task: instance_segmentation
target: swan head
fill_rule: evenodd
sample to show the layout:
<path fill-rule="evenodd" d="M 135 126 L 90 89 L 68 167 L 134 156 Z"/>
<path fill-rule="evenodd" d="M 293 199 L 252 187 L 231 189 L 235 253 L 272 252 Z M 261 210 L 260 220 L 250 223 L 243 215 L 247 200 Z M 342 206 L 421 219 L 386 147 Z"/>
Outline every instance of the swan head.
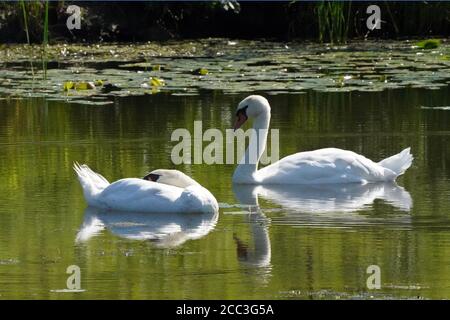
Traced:
<path fill-rule="evenodd" d="M 234 126 L 234 130 L 238 129 L 250 118 L 256 118 L 261 115 L 265 115 L 270 114 L 270 106 L 268 100 L 262 96 L 258 95 L 250 95 L 241 101 L 238 105 L 236 112 L 236 121 Z"/>
<path fill-rule="evenodd" d="M 146 180 L 164 184 L 184 188 L 195 185 L 200 185 L 196 181 L 188 176 L 182 172 L 177 170 L 163 169 L 157 169 L 147 174 L 143 179 Z"/>

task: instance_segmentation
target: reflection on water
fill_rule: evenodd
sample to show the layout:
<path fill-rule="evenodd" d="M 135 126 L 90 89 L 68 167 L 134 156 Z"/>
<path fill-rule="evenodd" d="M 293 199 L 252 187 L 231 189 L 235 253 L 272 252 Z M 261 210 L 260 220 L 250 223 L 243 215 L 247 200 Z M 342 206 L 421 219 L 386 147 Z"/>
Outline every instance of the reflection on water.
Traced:
<path fill-rule="evenodd" d="M 412 200 L 410 194 L 395 183 L 391 183 L 356 184 L 302 185 L 252 185 L 232 184 L 233 192 L 242 207 L 248 209 L 248 214 L 247 218 L 251 228 L 251 234 L 254 246 L 251 251 L 239 238 L 235 237 L 240 260 L 250 265 L 264 267 L 270 264 L 271 250 L 268 228 L 270 223 L 260 207 L 258 197 L 262 197 L 281 207 L 279 211 L 291 217 L 290 224 L 298 224 L 300 220 L 305 225 L 313 226 L 313 225 L 338 227 L 379 223 L 387 224 L 392 223 L 399 227 L 410 222 L 410 214 L 395 215 L 394 217 L 384 216 L 380 218 L 359 214 L 350 214 L 369 207 L 376 199 L 382 199 L 408 214 L 412 204 Z M 271 212 L 277 211 L 272 209 Z"/>
<path fill-rule="evenodd" d="M 284 213 L 283 217 L 274 219 L 274 223 L 296 225 L 328 227 L 341 227 L 360 226 L 376 224 L 392 225 L 397 228 L 406 227 L 410 224 L 411 218 L 408 213 L 412 207 L 412 200 L 410 194 L 394 182 L 389 183 L 349 184 L 298 185 L 259 185 L 255 186 L 233 185 L 233 189 L 238 199 L 242 203 L 258 206 L 258 195 L 281 208 L 271 210 L 271 212 L 279 211 Z M 364 214 L 360 213 L 361 210 L 369 210 L 376 200 L 382 200 L 403 212 L 399 214 L 382 215 Z"/>
<path fill-rule="evenodd" d="M 412 200 L 410 194 L 394 182 L 387 182 L 389 183 L 349 184 L 296 185 L 243 185 L 233 184 L 233 190 L 238 200 L 243 204 L 258 205 L 258 194 L 269 200 L 280 205 L 287 209 L 299 212 L 317 213 L 338 212 L 350 212 L 360 210 L 371 204 L 377 199 L 382 199 L 403 211 L 409 211 L 412 206 Z"/>
<path fill-rule="evenodd" d="M 151 240 L 157 247 L 168 248 L 175 247 L 181 245 L 187 241 L 199 239 L 205 236 L 214 229 L 219 216 L 218 212 L 201 214 L 173 213 L 143 213 L 131 212 L 109 211 L 99 209 L 92 207 L 87 207 L 84 214 L 84 222 L 76 237 L 76 243 L 85 242 L 106 228 L 113 234 L 126 239 L 135 240 Z"/>
<path fill-rule="evenodd" d="M 223 132 L 232 125 L 236 104 L 245 96 L 203 92 L 197 96 L 156 95 L 118 99 L 110 106 L 90 106 L 34 99 L 0 101 L 0 298 L 102 299 L 201 299 L 255 299 L 288 298 L 293 299 L 386 297 L 391 298 L 450 298 L 450 159 L 449 136 L 450 111 L 419 108 L 450 105 L 448 88 L 430 91 L 412 88 L 369 93 L 318 93 L 266 95 L 272 106 L 272 128 L 280 129 L 280 156 L 330 146 L 352 150 L 377 162 L 409 145 L 415 158 L 413 166 L 394 184 L 345 185 L 333 187 L 267 186 L 237 190 L 230 181 L 235 165 L 173 165 L 170 160 L 172 130 L 183 127 L 193 133 L 193 121 L 202 120 L 204 129 L 217 128 Z M 139 177 L 156 168 L 175 168 L 187 173 L 213 193 L 222 206 L 218 216 L 169 216 L 126 213 L 93 212 L 87 209 L 80 186 L 72 169 L 73 161 L 88 163 L 111 181 L 124 177 Z M 82 293 L 51 292 L 66 287 L 68 265 L 78 265 L 81 270 Z M 374 264 L 379 265 L 382 273 L 382 288 L 376 292 L 368 290 L 366 268 Z"/>

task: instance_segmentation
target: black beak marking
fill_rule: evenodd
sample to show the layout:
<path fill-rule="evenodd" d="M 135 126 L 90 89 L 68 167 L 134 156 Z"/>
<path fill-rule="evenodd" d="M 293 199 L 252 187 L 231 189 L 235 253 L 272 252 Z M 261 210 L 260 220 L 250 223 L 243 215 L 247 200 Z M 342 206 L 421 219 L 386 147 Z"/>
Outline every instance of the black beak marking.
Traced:
<path fill-rule="evenodd" d="M 157 181 L 161 175 L 150 173 L 148 174 L 144 177 L 142 178 L 145 180 L 156 182 L 157 182 Z"/>
<path fill-rule="evenodd" d="M 246 106 L 242 108 L 237 111 L 236 114 L 237 118 L 240 114 L 243 114 L 246 120 L 248 119 L 248 117 L 246 113 L 246 111 L 248 107 L 249 106 Z"/>

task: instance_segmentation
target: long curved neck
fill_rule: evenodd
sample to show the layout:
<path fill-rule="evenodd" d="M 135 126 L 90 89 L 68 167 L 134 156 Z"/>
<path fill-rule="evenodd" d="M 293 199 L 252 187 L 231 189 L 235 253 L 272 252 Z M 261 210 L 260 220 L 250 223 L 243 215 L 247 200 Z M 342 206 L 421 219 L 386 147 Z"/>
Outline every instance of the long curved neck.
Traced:
<path fill-rule="evenodd" d="M 258 163 L 266 147 L 267 138 L 270 121 L 270 111 L 261 113 L 258 117 L 255 118 L 248 148 L 246 150 L 244 155 L 240 161 L 238 166 L 235 171 L 233 177 L 233 182 L 250 183 L 258 182 L 255 174 L 258 169 Z"/>

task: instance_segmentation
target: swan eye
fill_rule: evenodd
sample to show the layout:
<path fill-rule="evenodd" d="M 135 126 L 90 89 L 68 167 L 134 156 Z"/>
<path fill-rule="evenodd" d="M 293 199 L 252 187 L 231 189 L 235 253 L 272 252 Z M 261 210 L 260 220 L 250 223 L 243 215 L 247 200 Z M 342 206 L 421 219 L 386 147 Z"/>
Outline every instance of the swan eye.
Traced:
<path fill-rule="evenodd" d="M 152 173 L 147 174 L 145 177 L 142 178 L 145 180 L 156 182 L 157 182 L 157 181 L 161 175 Z"/>
<path fill-rule="evenodd" d="M 246 120 L 248 117 L 246 113 L 248 106 L 248 105 L 244 107 L 238 110 L 237 109 L 236 115 L 238 118 L 240 114 L 241 116 L 241 114 L 245 116 Z"/>

